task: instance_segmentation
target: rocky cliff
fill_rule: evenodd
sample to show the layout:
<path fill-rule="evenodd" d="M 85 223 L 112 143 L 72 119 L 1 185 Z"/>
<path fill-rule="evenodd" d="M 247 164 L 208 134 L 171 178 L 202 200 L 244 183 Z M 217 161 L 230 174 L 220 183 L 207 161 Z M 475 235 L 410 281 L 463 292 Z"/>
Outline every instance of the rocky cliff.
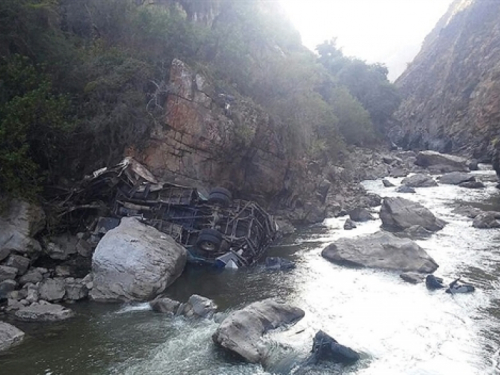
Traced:
<path fill-rule="evenodd" d="M 456 0 L 424 41 L 421 51 L 403 74 L 396 82 L 402 93 L 403 101 L 398 111 L 397 116 L 401 124 L 392 130 L 393 141 L 406 148 L 423 149 L 469 154 L 481 160 L 490 160 L 492 147 L 499 134 L 500 122 L 500 1 L 470 0 Z"/>

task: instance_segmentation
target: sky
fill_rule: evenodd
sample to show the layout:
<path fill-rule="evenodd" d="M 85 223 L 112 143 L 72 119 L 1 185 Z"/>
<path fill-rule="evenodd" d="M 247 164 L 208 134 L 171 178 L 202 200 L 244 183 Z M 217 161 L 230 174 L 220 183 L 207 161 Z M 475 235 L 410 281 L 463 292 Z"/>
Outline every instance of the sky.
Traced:
<path fill-rule="evenodd" d="M 303 44 L 314 51 L 315 46 L 333 37 L 337 37 L 337 46 L 342 48 L 345 55 L 357 57 L 370 63 L 379 62 L 383 63 L 389 68 L 389 79 L 393 80 L 403 72 L 406 66 L 419 51 L 425 36 L 432 30 L 439 19 L 444 14 L 453 0 L 280 0 L 291 21 L 301 34 Z"/>

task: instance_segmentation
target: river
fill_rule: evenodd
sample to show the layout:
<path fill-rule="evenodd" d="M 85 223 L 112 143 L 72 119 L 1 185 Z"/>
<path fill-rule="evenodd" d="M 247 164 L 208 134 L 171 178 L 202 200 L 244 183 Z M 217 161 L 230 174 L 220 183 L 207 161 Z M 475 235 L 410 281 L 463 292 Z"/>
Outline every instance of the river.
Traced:
<path fill-rule="evenodd" d="M 270 333 L 266 338 L 269 349 L 269 360 L 264 366 L 247 364 L 234 359 L 214 346 L 210 337 L 218 325 L 211 320 L 190 321 L 180 317 L 170 317 L 150 311 L 147 304 L 105 305 L 87 302 L 73 305 L 78 317 L 69 321 L 50 325 L 16 324 L 29 334 L 24 343 L 0 355 L 0 374 L 40 375 L 118 374 L 131 375 L 164 374 L 174 375 L 195 374 L 211 375 L 228 374 L 293 374 L 296 363 L 309 354 L 314 334 L 321 329 L 361 354 L 361 360 L 356 365 L 347 367 L 323 363 L 300 374 L 419 374 L 499 374 L 500 324 L 500 231 L 471 228 L 471 219 L 454 213 L 452 209 L 465 202 L 487 209 L 500 209 L 500 191 L 490 181 L 485 189 L 473 190 L 450 185 L 417 189 L 417 194 L 401 194 L 406 198 L 418 201 L 449 224 L 427 240 L 417 241 L 441 266 L 435 273 L 449 282 L 459 276 L 475 285 L 477 292 L 467 295 L 450 295 L 440 291 L 428 291 L 423 284 L 414 285 L 403 282 L 397 272 L 372 269 L 351 269 L 332 264 L 320 256 L 321 250 L 336 238 L 379 231 L 380 220 L 360 224 L 357 229 L 348 232 L 342 229 L 345 218 L 326 219 L 323 224 L 305 229 L 282 244 L 271 249 L 270 255 L 282 256 L 297 262 L 297 268 L 288 272 L 267 272 L 261 268 L 217 273 L 208 269 L 190 268 L 168 289 L 168 296 L 183 301 L 195 293 L 214 299 L 221 310 L 240 308 L 248 303 L 270 297 L 280 298 L 305 310 L 306 316 L 291 328 Z M 364 181 L 366 189 L 382 196 L 397 196 L 393 188 L 386 188 L 378 181 Z M 473 173 L 491 177 L 494 171 L 482 170 Z M 397 185 L 401 179 L 389 179 Z"/>

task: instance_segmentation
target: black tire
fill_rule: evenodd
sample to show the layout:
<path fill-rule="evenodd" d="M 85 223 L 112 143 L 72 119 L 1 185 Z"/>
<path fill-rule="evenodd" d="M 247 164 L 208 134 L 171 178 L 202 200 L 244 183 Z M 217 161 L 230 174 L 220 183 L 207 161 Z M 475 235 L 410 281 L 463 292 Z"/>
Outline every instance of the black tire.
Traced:
<path fill-rule="evenodd" d="M 199 232 L 198 238 L 196 242 L 196 246 L 201 250 L 208 252 L 216 252 L 220 247 L 223 239 L 222 234 L 218 231 L 214 229 L 204 229 Z"/>
<path fill-rule="evenodd" d="M 213 189 L 212 190 L 209 195 L 208 202 L 211 204 L 218 204 L 224 207 L 226 207 L 230 205 L 232 200 L 232 195 L 230 191 L 224 188 L 221 187 L 217 187 Z"/>

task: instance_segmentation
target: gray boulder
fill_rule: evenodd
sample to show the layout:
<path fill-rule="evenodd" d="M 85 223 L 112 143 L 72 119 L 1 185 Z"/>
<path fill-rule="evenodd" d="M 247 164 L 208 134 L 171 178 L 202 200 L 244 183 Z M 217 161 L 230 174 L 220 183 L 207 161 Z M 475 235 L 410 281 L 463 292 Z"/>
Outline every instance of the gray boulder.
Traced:
<path fill-rule="evenodd" d="M 474 219 L 472 225 L 473 227 L 481 229 L 500 228 L 500 212 L 489 211 L 487 212 L 483 212 L 477 215 Z"/>
<path fill-rule="evenodd" d="M 431 273 L 438 268 L 437 263 L 419 246 L 414 242 L 408 239 L 401 239 L 388 232 L 380 231 L 376 233 L 365 235 L 350 239 L 346 238 L 341 239 L 323 249 L 322 256 L 326 259 L 334 263 L 341 265 L 359 267 L 369 267 L 398 270 L 407 272 L 410 271 Z"/>
<path fill-rule="evenodd" d="M 354 221 L 349 218 L 345 221 L 343 228 L 345 229 L 343 230 L 351 230 L 357 228 L 357 227 Z"/>
<path fill-rule="evenodd" d="M 42 281 L 39 287 L 40 298 L 51 302 L 54 301 L 58 301 L 62 300 L 65 294 L 65 284 L 63 279 L 47 279 Z"/>
<path fill-rule="evenodd" d="M 74 312 L 69 309 L 57 304 L 53 304 L 46 302 L 42 301 L 33 303 L 29 306 L 21 308 L 17 311 L 16 310 L 15 316 L 18 320 L 34 322 L 52 322 L 64 320 L 70 318 L 74 316 Z"/>
<path fill-rule="evenodd" d="M 397 167 L 391 167 L 390 169 L 389 176 L 392 177 L 398 178 L 399 177 L 406 177 L 409 173 L 408 169 L 404 167 L 400 167 L 396 166 Z"/>
<path fill-rule="evenodd" d="M 346 346 L 340 344 L 333 338 L 324 332 L 320 330 L 316 334 L 313 340 L 312 356 L 311 358 L 313 362 L 324 361 L 331 361 L 335 363 L 352 364 L 356 362 L 360 359 L 360 355 L 352 349 Z"/>
<path fill-rule="evenodd" d="M 88 290 L 85 284 L 82 279 L 68 278 L 64 280 L 65 292 L 65 300 L 74 301 L 78 301 L 84 299 L 88 296 Z"/>
<path fill-rule="evenodd" d="M 17 268 L 3 265 L 0 265 L 0 281 L 11 279 L 15 279 L 16 276 L 18 271 Z"/>
<path fill-rule="evenodd" d="M 399 193 L 416 193 L 415 189 L 411 187 L 404 185 L 397 187 L 395 191 Z"/>
<path fill-rule="evenodd" d="M 472 189 L 480 189 L 485 187 L 484 183 L 478 180 L 474 180 L 476 181 L 471 181 L 463 182 L 458 185 L 460 187 Z"/>
<path fill-rule="evenodd" d="M 103 302 L 122 301 L 146 301 L 151 299 L 162 292 L 179 277 L 184 268 L 187 258 L 187 252 L 185 248 L 178 244 L 169 236 L 155 229 L 140 222 L 137 218 L 126 217 L 121 220 L 120 225 L 106 233 L 99 243 L 92 257 L 93 287 L 89 296 L 94 300 Z"/>
<path fill-rule="evenodd" d="M 47 242 L 45 250 L 46 254 L 51 258 L 57 260 L 65 260 L 72 255 L 76 254 L 78 250 L 77 247 L 79 240 L 76 236 L 75 236 L 68 233 L 53 237 Z"/>
<path fill-rule="evenodd" d="M 386 187 L 394 187 L 395 185 L 393 183 L 386 179 L 383 179 L 382 182 L 385 188 Z"/>
<path fill-rule="evenodd" d="M 183 307 L 182 314 L 187 317 L 192 317 L 209 318 L 213 316 L 217 309 L 217 306 L 212 300 L 202 296 L 194 294 L 190 297 L 188 301 Z"/>
<path fill-rule="evenodd" d="M 450 155 L 444 154 L 434 151 L 422 151 L 418 153 L 415 164 L 422 167 L 427 168 L 433 167 L 432 169 L 437 172 L 441 171 L 452 172 L 452 171 L 467 172 L 469 171 L 467 159 L 461 157 Z"/>
<path fill-rule="evenodd" d="M 20 284 L 23 285 L 30 283 L 35 284 L 43 280 L 43 276 L 40 272 L 39 270 L 31 268 L 26 274 L 24 274 L 19 280 Z"/>
<path fill-rule="evenodd" d="M 296 307 L 281 303 L 271 299 L 256 302 L 249 305 L 243 309 L 230 313 L 222 322 L 212 337 L 214 342 L 224 348 L 239 355 L 251 363 L 257 363 L 263 360 L 266 352 L 261 343 L 261 338 L 267 331 L 298 321 L 305 315 L 304 311 Z"/>
<path fill-rule="evenodd" d="M 6 266 L 12 267 L 17 269 L 17 274 L 20 275 L 24 275 L 27 271 L 30 265 L 30 259 L 26 257 L 20 255 L 10 254 L 5 263 Z"/>
<path fill-rule="evenodd" d="M 22 254 L 27 254 L 31 256 L 40 252 L 41 248 L 40 244 L 32 238 L 41 231 L 45 225 L 45 215 L 42 209 L 38 206 L 27 202 L 14 199 L 9 204 L 7 208 L 1 212 L 0 217 L 0 245 L 0 261 L 7 258 L 12 251 Z"/>
<path fill-rule="evenodd" d="M 425 174 L 415 174 L 402 180 L 401 184 L 404 185 L 411 187 L 431 187 L 438 186 L 437 182 L 430 176 Z"/>
<path fill-rule="evenodd" d="M 352 221 L 359 222 L 365 222 L 370 220 L 374 220 L 374 218 L 368 210 L 364 208 L 359 208 L 359 207 L 349 211 L 349 216 Z"/>
<path fill-rule="evenodd" d="M 442 220 L 435 217 L 433 213 L 419 203 L 399 197 L 388 197 L 383 201 L 380 213 L 380 217 L 382 221 L 382 227 L 387 230 L 394 231 L 402 231 L 413 226 L 417 225 L 429 231 L 435 232 L 442 229 L 446 223 Z"/>
<path fill-rule="evenodd" d="M 468 173 L 458 172 L 453 172 L 442 175 L 439 179 L 440 184 L 445 184 L 458 185 L 464 182 L 475 181 L 475 177 L 472 175 Z"/>
<path fill-rule="evenodd" d="M 462 215 L 473 219 L 483 212 L 481 209 L 475 207 L 469 206 L 461 206 L 454 209 L 453 212 Z"/>
<path fill-rule="evenodd" d="M 153 311 L 159 312 L 162 313 L 168 313 L 174 315 L 176 315 L 181 305 L 181 303 L 179 302 L 163 296 L 158 296 L 158 297 L 151 301 L 149 303 Z"/>
<path fill-rule="evenodd" d="M 25 335 L 23 331 L 20 330 L 14 326 L 10 324 L 0 321 L 0 351 L 6 350 L 15 345 L 20 343 L 24 338 Z"/>

